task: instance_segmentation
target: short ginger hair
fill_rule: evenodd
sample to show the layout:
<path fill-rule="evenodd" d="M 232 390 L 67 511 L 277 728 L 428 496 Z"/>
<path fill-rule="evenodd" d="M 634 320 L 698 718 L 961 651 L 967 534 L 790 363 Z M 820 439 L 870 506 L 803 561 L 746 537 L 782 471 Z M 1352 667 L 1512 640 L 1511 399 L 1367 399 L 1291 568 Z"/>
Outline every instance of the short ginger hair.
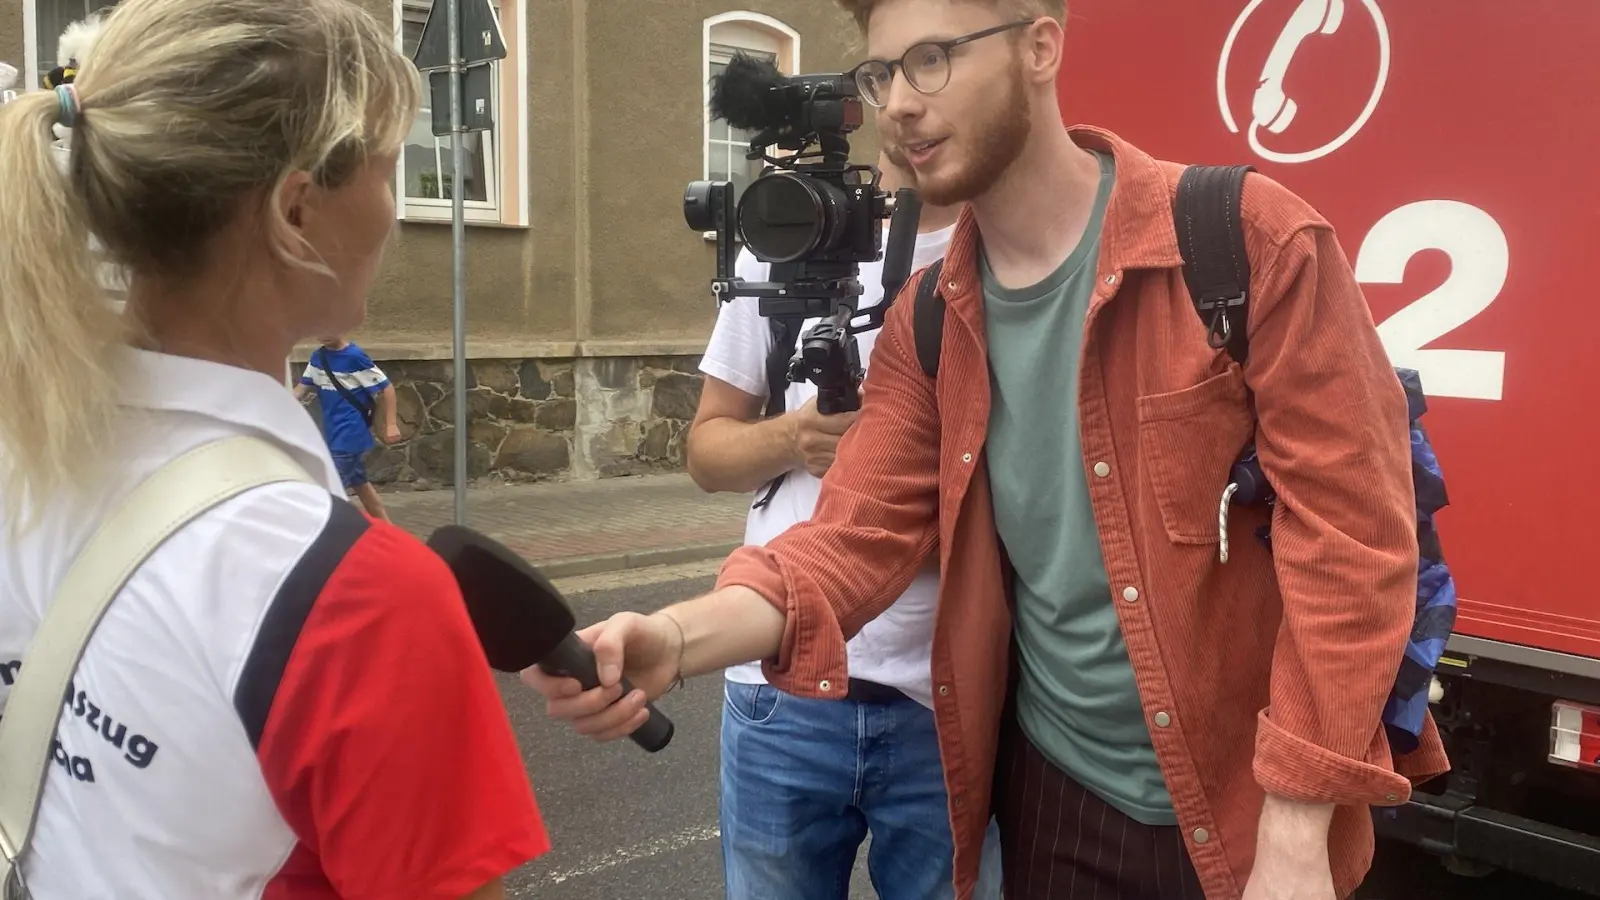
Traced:
<path fill-rule="evenodd" d="M 1067 11 L 1067 0 L 961 0 L 961 2 L 980 3 L 993 7 L 1018 19 L 1049 16 L 1065 26 Z M 836 0 L 839 6 L 852 15 L 861 31 L 865 33 L 870 16 L 882 0 Z"/>

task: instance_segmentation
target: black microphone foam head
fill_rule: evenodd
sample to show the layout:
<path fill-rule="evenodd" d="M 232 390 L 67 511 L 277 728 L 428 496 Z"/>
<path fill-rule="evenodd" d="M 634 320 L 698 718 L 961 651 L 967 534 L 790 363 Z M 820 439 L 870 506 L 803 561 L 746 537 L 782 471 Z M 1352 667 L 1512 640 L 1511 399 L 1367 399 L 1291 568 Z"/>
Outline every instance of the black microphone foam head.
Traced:
<path fill-rule="evenodd" d="M 783 124 L 789 116 L 787 100 L 781 89 L 788 81 L 771 60 L 736 52 L 725 67 L 723 73 L 712 77 L 709 110 L 714 118 L 725 120 L 734 127 L 744 130 L 757 131 Z"/>
<path fill-rule="evenodd" d="M 465 526 L 447 525 L 435 531 L 426 544 L 448 564 L 460 587 L 468 613 L 491 667 L 502 672 L 519 672 L 544 660 L 575 628 L 575 616 L 559 593 L 538 570 L 501 544 Z"/>

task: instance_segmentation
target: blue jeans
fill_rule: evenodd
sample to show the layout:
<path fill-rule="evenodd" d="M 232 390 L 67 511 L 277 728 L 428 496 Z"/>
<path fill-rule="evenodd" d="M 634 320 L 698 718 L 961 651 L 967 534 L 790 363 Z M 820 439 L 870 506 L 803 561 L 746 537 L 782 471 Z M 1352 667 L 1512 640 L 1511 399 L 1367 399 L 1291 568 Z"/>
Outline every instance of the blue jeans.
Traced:
<path fill-rule="evenodd" d="M 910 699 L 880 704 L 798 698 L 768 686 L 726 682 L 721 742 L 721 836 L 728 900 L 846 900 L 858 848 L 869 831 L 868 871 L 880 900 L 955 900 L 952 880 L 953 846 L 933 712 Z M 996 900 L 1000 891 L 998 830 L 992 822 L 975 900 Z"/>

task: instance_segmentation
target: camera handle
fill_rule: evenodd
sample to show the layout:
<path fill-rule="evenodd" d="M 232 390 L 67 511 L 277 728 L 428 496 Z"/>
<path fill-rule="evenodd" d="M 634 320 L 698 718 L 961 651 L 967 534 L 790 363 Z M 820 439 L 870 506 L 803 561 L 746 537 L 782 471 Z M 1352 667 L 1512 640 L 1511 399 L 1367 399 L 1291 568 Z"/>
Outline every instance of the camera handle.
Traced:
<path fill-rule="evenodd" d="M 799 350 L 790 363 L 788 377 L 793 384 L 807 379 L 817 386 L 817 410 L 827 416 L 860 409 L 860 389 L 864 374 L 859 355 L 859 346 L 850 322 L 852 311 L 849 307 L 842 307 L 810 328 L 802 337 Z"/>
<path fill-rule="evenodd" d="M 841 307 L 806 332 L 802 338 L 800 350 L 791 362 L 789 376 L 791 382 L 809 380 L 818 387 L 817 410 L 826 416 L 860 409 L 859 387 L 865 378 L 855 334 L 882 327 L 884 317 L 911 273 L 921 208 L 920 198 L 912 188 L 899 188 L 891 202 L 892 217 L 884 254 L 883 281 L 884 294 L 881 303 L 859 314 L 851 307 Z"/>

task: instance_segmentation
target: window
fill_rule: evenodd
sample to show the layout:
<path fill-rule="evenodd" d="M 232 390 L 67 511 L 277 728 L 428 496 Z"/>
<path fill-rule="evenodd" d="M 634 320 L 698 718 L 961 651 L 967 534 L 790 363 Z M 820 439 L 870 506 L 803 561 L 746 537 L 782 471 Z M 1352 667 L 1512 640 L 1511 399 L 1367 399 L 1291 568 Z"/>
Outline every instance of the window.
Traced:
<path fill-rule="evenodd" d="M 522 168 L 521 101 L 526 91 L 520 75 L 523 44 L 520 9 L 525 0 L 491 0 L 491 5 L 507 45 L 507 59 L 492 63 L 493 129 L 464 135 L 466 170 L 457 178 L 453 170 L 452 136 L 433 135 L 430 77 L 424 74 L 421 110 L 405 142 L 399 168 L 397 194 L 405 199 L 399 213 L 407 220 L 450 221 L 454 191 L 460 186 L 466 219 L 470 223 L 523 224 L 527 221 L 526 204 L 520 189 Z M 401 51 L 408 57 L 414 55 L 435 0 L 396 0 Z"/>
<path fill-rule="evenodd" d="M 62 34 L 69 26 L 95 12 L 115 6 L 118 0 L 31 0 L 24 8 L 24 17 L 32 19 L 26 65 L 28 71 L 21 77 L 25 81 L 31 72 L 31 83 L 19 84 L 17 90 L 40 88 L 44 78 L 51 70 L 68 61 L 59 58 L 58 43 Z"/>
<path fill-rule="evenodd" d="M 747 12 L 734 12 L 706 19 L 704 30 L 704 70 L 706 101 L 709 108 L 710 78 L 721 73 L 736 52 L 742 52 L 774 61 L 781 72 L 792 75 L 799 71 L 799 36 L 793 29 L 771 17 Z M 763 161 L 745 159 L 753 133 L 731 128 L 725 121 L 712 118 L 708 109 L 706 113 L 705 150 L 703 178 L 732 181 L 736 198 L 759 175 L 765 165 Z"/>

